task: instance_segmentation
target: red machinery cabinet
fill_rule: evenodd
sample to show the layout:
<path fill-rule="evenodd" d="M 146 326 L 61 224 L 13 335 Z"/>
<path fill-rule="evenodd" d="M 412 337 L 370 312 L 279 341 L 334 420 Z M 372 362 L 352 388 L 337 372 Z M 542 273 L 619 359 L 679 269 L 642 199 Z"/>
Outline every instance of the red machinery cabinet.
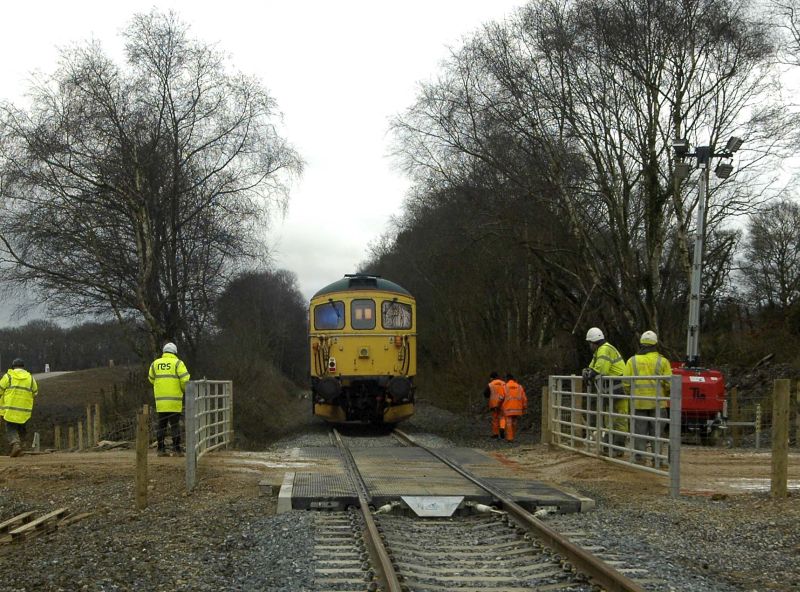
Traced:
<path fill-rule="evenodd" d="M 684 431 L 698 431 L 702 436 L 711 434 L 714 430 L 723 426 L 725 411 L 725 381 L 721 371 L 703 368 L 687 368 L 681 363 L 672 363 L 673 374 L 682 376 L 682 423 Z"/>

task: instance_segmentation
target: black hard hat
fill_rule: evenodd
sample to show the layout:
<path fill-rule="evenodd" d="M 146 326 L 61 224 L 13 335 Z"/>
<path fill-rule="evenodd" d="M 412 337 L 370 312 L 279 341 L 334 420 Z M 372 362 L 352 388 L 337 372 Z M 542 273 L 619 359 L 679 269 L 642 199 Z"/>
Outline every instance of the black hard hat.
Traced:
<path fill-rule="evenodd" d="M 20 358 L 15 358 L 12 362 L 11 367 L 14 368 L 19 367 L 23 367 L 25 366 L 24 361 Z"/>
<path fill-rule="evenodd" d="M 496 371 L 494 371 L 490 373 L 490 377 L 491 379 L 495 379 L 498 378 L 499 375 L 498 374 Z"/>

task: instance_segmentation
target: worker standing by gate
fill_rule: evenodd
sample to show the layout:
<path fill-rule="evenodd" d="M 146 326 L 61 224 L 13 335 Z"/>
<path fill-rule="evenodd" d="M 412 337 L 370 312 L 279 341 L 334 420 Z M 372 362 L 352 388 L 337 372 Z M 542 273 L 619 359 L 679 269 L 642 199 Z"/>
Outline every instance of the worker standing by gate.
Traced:
<path fill-rule="evenodd" d="M 171 342 L 164 345 L 162 356 L 152 363 L 149 370 L 148 378 L 154 389 L 154 394 L 158 418 L 157 433 L 157 456 L 167 456 L 165 445 L 165 434 L 168 424 L 171 428 L 173 452 L 176 456 L 182 456 L 183 452 L 181 448 L 180 419 L 183 408 L 183 398 L 186 384 L 190 379 L 190 375 L 184 363 L 177 356 L 177 346 Z"/>
<path fill-rule="evenodd" d="M 505 388 L 505 397 L 502 403 L 502 408 L 501 429 L 505 428 L 505 437 L 507 442 L 513 442 L 517 430 L 519 419 L 527 410 L 527 399 L 524 387 L 515 380 L 512 374 L 507 374 Z"/>
<path fill-rule="evenodd" d="M 593 357 L 588 367 L 583 372 L 583 378 L 587 385 L 593 383 L 597 377 L 618 377 L 623 376 L 625 369 L 625 360 L 617 349 L 605 339 L 602 330 L 596 327 L 592 327 L 587 331 L 586 339 L 593 353 Z M 623 432 L 613 434 L 613 438 L 607 438 L 606 443 L 610 442 L 615 446 L 624 447 L 626 438 L 625 434 L 629 430 L 627 417 L 614 417 L 602 427 L 612 428 L 614 432 Z M 598 405 L 598 413 L 608 412 L 612 409 L 615 414 L 622 415 L 628 415 L 629 411 L 628 401 L 623 398 L 606 399 L 605 406 Z M 621 381 L 610 379 L 607 385 L 607 393 L 619 396 L 625 395 Z M 610 456 L 622 456 L 623 452 L 606 446 L 604 450 Z M 596 389 L 600 401 L 602 389 Z"/>
<path fill-rule="evenodd" d="M 669 379 L 642 379 L 631 381 L 630 385 L 626 383 L 624 388 L 633 394 L 634 415 L 633 420 L 634 448 L 637 453 L 645 451 L 648 440 L 640 436 L 661 437 L 664 426 L 668 425 L 669 414 L 668 410 L 671 387 Z M 671 362 L 657 351 L 658 338 L 655 332 L 648 330 L 641 335 L 639 352 L 627 361 L 624 374 L 628 376 L 672 376 Z M 642 455 L 635 454 L 633 460 L 638 463 L 644 463 Z M 657 393 L 661 398 L 657 406 L 656 401 Z M 654 451 L 656 444 L 649 439 Z"/>
<path fill-rule="evenodd" d="M 488 399 L 488 405 L 491 415 L 491 429 L 492 433 L 491 438 L 505 437 L 500 431 L 500 424 L 502 413 L 502 404 L 505 397 L 505 382 L 501 379 L 496 371 L 490 373 L 490 381 L 484 391 L 484 397 Z"/>
<path fill-rule="evenodd" d="M 26 424 L 31 416 L 35 398 L 38 393 L 38 386 L 36 381 L 33 377 L 24 367 L 23 359 L 17 358 L 12 361 L 11 368 L 0 380 L 0 415 L 5 421 L 5 428 L 8 441 L 11 447 L 10 457 L 19 457 L 22 453 L 21 439 L 26 435 Z"/>

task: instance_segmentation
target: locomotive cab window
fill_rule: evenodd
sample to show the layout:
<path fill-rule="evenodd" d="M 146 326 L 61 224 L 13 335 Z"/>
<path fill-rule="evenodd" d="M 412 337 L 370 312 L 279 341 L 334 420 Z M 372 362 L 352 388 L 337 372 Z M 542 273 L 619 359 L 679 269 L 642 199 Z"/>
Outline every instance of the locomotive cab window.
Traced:
<path fill-rule="evenodd" d="M 332 301 L 317 305 L 314 309 L 314 327 L 318 330 L 331 330 L 344 328 L 344 303 L 341 301 Z"/>
<path fill-rule="evenodd" d="M 412 323 L 412 310 L 409 304 L 402 303 L 395 301 L 383 301 L 381 306 L 382 318 L 382 326 L 386 329 L 411 329 Z"/>
<path fill-rule="evenodd" d="M 353 329 L 374 329 L 376 325 L 375 322 L 375 304 L 373 300 L 359 299 L 351 301 L 351 325 Z"/>

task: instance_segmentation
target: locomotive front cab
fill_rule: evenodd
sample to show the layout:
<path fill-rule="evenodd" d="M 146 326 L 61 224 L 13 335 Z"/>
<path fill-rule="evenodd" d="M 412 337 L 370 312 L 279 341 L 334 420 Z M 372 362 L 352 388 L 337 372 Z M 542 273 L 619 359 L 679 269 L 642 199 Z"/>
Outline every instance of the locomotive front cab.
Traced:
<path fill-rule="evenodd" d="M 416 372 L 416 352 L 415 301 L 409 293 L 398 285 L 375 276 L 349 275 L 343 279 L 321 290 L 311 299 L 310 324 L 311 381 L 314 414 L 334 422 L 357 421 L 379 423 L 396 423 L 412 415 L 414 411 L 414 379 Z"/>

